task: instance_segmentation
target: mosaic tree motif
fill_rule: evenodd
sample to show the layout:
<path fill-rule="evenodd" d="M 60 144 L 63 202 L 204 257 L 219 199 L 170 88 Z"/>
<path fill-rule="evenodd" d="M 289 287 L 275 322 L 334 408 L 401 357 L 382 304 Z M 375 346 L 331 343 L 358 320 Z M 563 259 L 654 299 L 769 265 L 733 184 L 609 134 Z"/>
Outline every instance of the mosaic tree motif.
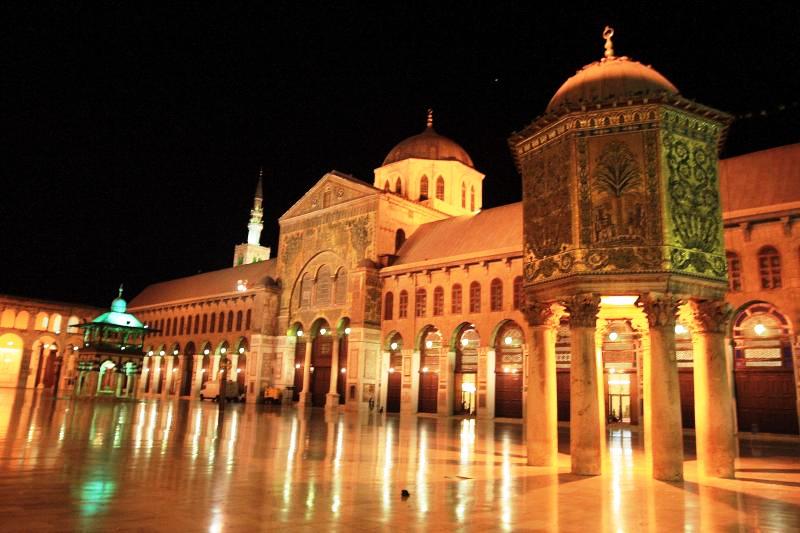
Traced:
<path fill-rule="evenodd" d="M 605 244 L 643 241 L 645 226 L 645 208 L 642 173 L 640 166 L 629 147 L 623 142 L 615 141 L 608 144 L 597 159 L 592 186 L 593 222 L 592 242 Z"/>

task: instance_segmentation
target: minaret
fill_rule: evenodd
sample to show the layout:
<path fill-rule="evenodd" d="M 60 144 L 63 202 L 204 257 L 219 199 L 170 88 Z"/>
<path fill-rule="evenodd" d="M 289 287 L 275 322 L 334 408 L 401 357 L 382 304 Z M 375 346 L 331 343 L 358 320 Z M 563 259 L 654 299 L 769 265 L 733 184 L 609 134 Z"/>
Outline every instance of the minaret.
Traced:
<path fill-rule="evenodd" d="M 259 172 L 259 176 L 253 203 L 253 207 L 250 212 L 250 220 L 248 226 L 248 234 L 247 243 L 253 245 L 260 245 L 260 237 L 263 227 L 263 214 L 262 205 L 263 195 L 262 191 L 263 171 L 263 167 Z"/>
<path fill-rule="evenodd" d="M 269 259 L 271 251 L 269 247 L 260 246 L 260 238 L 263 227 L 263 210 L 262 206 L 263 198 L 263 168 L 259 170 L 259 175 L 253 202 L 253 207 L 250 211 L 250 217 L 248 225 L 248 233 L 247 242 L 236 246 L 235 250 L 233 267 L 237 266 L 262 261 Z"/>

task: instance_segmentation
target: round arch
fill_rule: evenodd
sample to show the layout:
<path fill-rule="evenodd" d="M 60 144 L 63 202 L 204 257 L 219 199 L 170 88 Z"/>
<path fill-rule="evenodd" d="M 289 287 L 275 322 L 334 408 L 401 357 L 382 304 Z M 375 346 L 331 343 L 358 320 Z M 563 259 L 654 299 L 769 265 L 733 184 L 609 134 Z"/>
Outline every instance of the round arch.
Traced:
<path fill-rule="evenodd" d="M 217 346 L 214 353 L 216 355 L 223 355 L 227 354 L 230 348 L 230 346 L 227 340 L 222 340 Z"/>
<path fill-rule="evenodd" d="M 18 382 L 24 344 L 22 339 L 19 335 L 12 333 L 6 333 L 0 336 L 0 387 L 16 387 L 20 384 Z"/>
<path fill-rule="evenodd" d="M 418 412 L 427 413 L 438 413 L 438 407 L 439 371 L 443 345 L 443 337 L 440 330 L 434 325 L 429 324 L 421 328 L 417 336 L 417 345 L 419 352 L 418 397 Z"/>

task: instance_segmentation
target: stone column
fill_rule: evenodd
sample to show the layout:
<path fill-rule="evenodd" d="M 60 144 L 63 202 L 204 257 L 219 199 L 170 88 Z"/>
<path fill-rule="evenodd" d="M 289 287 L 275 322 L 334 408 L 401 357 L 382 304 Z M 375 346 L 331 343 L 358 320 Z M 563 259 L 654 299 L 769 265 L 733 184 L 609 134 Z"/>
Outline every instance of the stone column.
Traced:
<path fill-rule="evenodd" d="M 305 344 L 305 351 L 303 369 L 303 382 L 302 389 L 299 396 L 298 406 L 302 406 L 311 405 L 311 399 L 310 384 L 311 374 L 310 372 L 312 353 L 313 338 L 309 337 L 308 341 Z"/>
<path fill-rule="evenodd" d="M 553 312 L 551 304 L 531 302 L 526 306 L 525 314 L 529 327 L 530 350 L 527 360 L 528 366 L 525 423 L 527 454 L 527 464 L 533 466 L 558 466 L 557 429 L 557 406 L 555 338 L 557 319 Z"/>
<path fill-rule="evenodd" d="M 731 307 L 725 301 L 692 301 L 691 306 L 695 329 L 693 333 L 695 414 L 697 456 L 700 473 L 707 476 L 734 478 L 734 463 L 736 455 L 731 387 L 726 358 L 724 333 L 731 314 Z"/>
<path fill-rule="evenodd" d="M 598 368 L 598 359 L 595 340 L 597 315 L 600 301 L 599 296 L 592 294 L 579 294 L 566 301 L 566 307 L 570 314 L 571 354 L 570 381 L 570 445 L 572 473 L 580 475 L 600 475 L 602 471 L 603 450 L 605 446 L 605 416 L 604 403 L 601 398 L 602 388 Z"/>
<path fill-rule="evenodd" d="M 645 403 L 649 405 L 649 430 L 650 437 L 646 440 L 651 446 L 649 457 L 652 467 L 652 474 L 655 479 L 666 481 L 679 481 L 683 479 L 683 438 L 680 393 L 675 346 L 675 334 L 676 314 L 679 302 L 671 295 L 648 295 L 641 296 L 640 301 L 648 320 L 650 341 L 649 358 L 645 358 L 645 365 L 650 367 L 645 374 Z"/>
<path fill-rule="evenodd" d="M 337 387 L 339 375 L 339 362 L 340 340 L 338 336 L 334 336 L 333 340 L 331 364 L 329 390 L 328 394 L 326 396 L 326 408 L 338 408 L 339 404 L 339 395 L 337 391 Z"/>

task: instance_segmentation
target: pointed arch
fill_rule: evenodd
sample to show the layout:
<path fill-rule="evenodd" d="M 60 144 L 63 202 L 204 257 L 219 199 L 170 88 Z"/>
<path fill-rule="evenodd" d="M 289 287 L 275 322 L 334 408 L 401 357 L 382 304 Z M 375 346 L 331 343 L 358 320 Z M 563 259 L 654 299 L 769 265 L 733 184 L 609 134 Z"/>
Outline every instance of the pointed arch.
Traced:
<path fill-rule="evenodd" d="M 439 176 L 436 181 L 436 198 L 439 200 L 444 201 L 445 195 L 445 183 L 443 177 Z"/>
<path fill-rule="evenodd" d="M 429 191 L 429 181 L 427 176 L 424 174 L 420 180 L 420 186 L 419 201 L 423 201 L 428 199 Z"/>

